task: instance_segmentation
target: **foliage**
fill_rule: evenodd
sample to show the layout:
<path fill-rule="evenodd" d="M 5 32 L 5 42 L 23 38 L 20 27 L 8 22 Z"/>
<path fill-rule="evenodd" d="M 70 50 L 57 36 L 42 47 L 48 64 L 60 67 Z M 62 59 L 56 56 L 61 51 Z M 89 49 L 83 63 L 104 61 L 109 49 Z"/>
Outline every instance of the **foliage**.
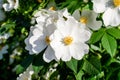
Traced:
<path fill-rule="evenodd" d="M 61 60 L 57 62 L 57 61 L 54 60 L 49 63 L 47 63 L 44 61 L 42 56 L 44 51 L 37 55 L 30 55 L 28 51 L 25 48 L 26 45 L 24 41 L 28 36 L 29 34 L 31 24 L 32 26 L 31 21 L 33 16 L 36 11 L 41 9 L 45 9 L 49 3 L 50 2 L 55 1 L 56 5 L 56 8 L 59 10 L 64 8 L 68 8 L 68 10 L 71 14 L 77 9 L 81 10 L 79 11 L 86 10 L 92 10 L 93 5 L 91 1 L 85 2 L 83 1 L 85 0 L 26 0 L 19 0 L 19 5 L 18 9 L 11 10 L 10 12 L 5 12 L 6 17 L 5 20 L 1 21 L 0 24 L 0 35 L 2 35 L 9 32 L 10 36 L 6 41 L 5 39 L 1 45 L 1 42 L 0 45 L 0 51 L 1 49 L 2 44 L 6 45 L 10 47 L 6 50 L 8 51 L 7 53 L 3 55 L 3 59 L 0 60 L 0 80 L 6 80 L 11 79 L 9 80 L 14 80 L 18 77 L 20 73 L 23 73 L 31 63 L 34 71 L 34 73 L 32 76 L 32 80 L 116 80 L 120 80 L 120 34 L 120 30 L 119 26 L 110 28 L 106 28 L 103 24 L 101 29 L 96 31 L 92 31 L 92 34 L 90 39 L 87 43 L 89 44 L 90 50 L 89 48 L 89 53 L 84 56 L 83 59 L 79 60 L 73 59 L 73 58 L 69 61 L 65 62 Z M 46 79 L 46 75 L 52 67 L 53 70 L 55 68 L 56 70 L 50 73 L 49 77 Z M 102 21 L 102 14 L 100 14 L 97 18 L 97 19 Z M 58 65 L 54 67 L 53 65 L 57 63 Z M 17 50 L 17 53 L 15 53 L 15 50 Z"/>

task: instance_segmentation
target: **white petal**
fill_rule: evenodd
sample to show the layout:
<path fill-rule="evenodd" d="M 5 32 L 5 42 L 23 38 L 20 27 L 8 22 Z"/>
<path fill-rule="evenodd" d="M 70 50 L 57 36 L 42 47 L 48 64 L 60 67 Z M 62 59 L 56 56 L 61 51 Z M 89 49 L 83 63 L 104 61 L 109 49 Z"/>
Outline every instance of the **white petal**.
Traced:
<path fill-rule="evenodd" d="M 48 63 L 53 60 L 56 59 L 55 54 L 52 48 L 50 47 L 52 46 L 48 46 L 47 49 L 46 48 L 44 55 L 43 53 L 43 57 L 44 61 L 48 62 Z"/>
<path fill-rule="evenodd" d="M 110 25 L 113 26 L 118 26 L 120 23 L 120 13 L 118 8 L 113 9 L 109 8 L 110 9 L 107 9 L 103 15 L 103 20 L 106 27 Z"/>
<path fill-rule="evenodd" d="M 70 47 L 70 52 L 72 57 L 78 60 L 82 59 L 85 54 L 88 53 L 89 49 L 89 46 L 84 43 L 73 43 Z"/>
<path fill-rule="evenodd" d="M 53 24 L 49 24 L 48 26 L 47 24 L 45 31 L 44 29 L 45 32 L 43 33 L 46 33 L 48 35 L 54 34 L 52 33 L 56 30 L 56 26 Z"/>
<path fill-rule="evenodd" d="M 100 21 L 96 21 L 94 20 L 93 22 L 89 22 L 87 26 L 88 27 L 93 30 L 99 30 L 101 28 L 102 24 L 102 22 Z"/>
<path fill-rule="evenodd" d="M 69 46 L 67 46 L 63 43 L 62 38 L 63 40 L 63 35 L 58 31 L 56 30 L 53 36 L 54 38 L 51 42 L 50 44 L 54 51 L 55 51 L 55 55 L 58 60 L 62 59 L 64 61 L 68 61 L 72 58 L 71 57 L 69 50 Z"/>
<path fill-rule="evenodd" d="M 11 11 L 14 7 L 14 5 L 13 4 L 9 4 L 5 3 L 4 5 L 3 3 L 3 7 L 5 11 Z"/>
<path fill-rule="evenodd" d="M 35 53 L 40 53 L 44 48 L 45 50 L 45 48 L 47 45 L 45 41 L 45 37 L 40 37 L 32 36 L 29 41 L 30 41 L 30 43 L 32 46 L 32 51 Z"/>
<path fill-rule="evenodd" d="M 86 26 L 91 29 L 96 30 L 100 29 L 101 25 L 102 27 L 102 22 L 100 21 L 96 21 L 96 19 L 98 15 L 98 14 L 93 11 L 89 10 L 83 10 L 82 12 L 82 16 L 86 17 L 87 18 L 87 22 Z"/>
<path fill-rule="evenodd" d="M 78 22 L 80 19 L 80 13 L 78 9 L 74 11 L 72 15 Z"/>
<path fill-rule="evenodd" d="M 69 13 L 67 8 L 65 8 L 59 11 L 61 13 L 59 14 L 63 14 L 61 15 L 67 18 L 70 16 L 70 13 Z"/>
<path fill-rule="evenodd" d="M 31 27 L 30 30 L 28 37 L 26 38 L 24 42 L 25 42 L 26 46 L 25 45 L 25 49 L 29 51 L 29 54 L 34 54 L 32 50 L 32 46 L 29 41 L 30 37 L 33 36 L 32 32 L 34 28 L 35 27 Z"/>
<path fill-rule="evenodd" d="M 73 28 L 77 26 L 78 25 L 77 20 L 76 20 L 72 17 L 70 17 L 66 20 L 68 21 L 59 20 L 57 23 L 57 27 L 62 34 L 62 35 L 67 36 L 65 35 L 70 35 L 73 30 Z"/>
<path fill-rule="evenodd" d="M 38 37 L 42 35 L 43 35 L 43 26 L 40 26 L 36 28 L 32 31 L 33 35 L 33 36 L 37 36 Z M 37 26 L 37 25 L 36 24 L 36 26 Z"/>
<path fill-rule="evenodd" d="M 71 58 L 70 51 L 69 50 L 69 46 L 64 46 L 66 45 L 59 43 L 61 42 L 54 42 L 56 43 L 52 42 L 51 45 L 55 52 L 55 55 L 58 60 L 62 59 L 62 61 L 69 61 Z"/>
<path fill-rule="evenodd" d="M 101 13 L 105 11 L 106 9 L 106 2 L 109 0 L 92 0 L 93 4 L 93 8 L 96 13 Z"/>
<path fill-rule="evenodd" d="M 72 35 L 74 42 L 85 42 L 89 40 L 91 35 L 90 31 L 86 30 L 83 28 L 83 29 L 79 27 L 75 29 L 74 27 L 74 31 L 72 31 L 71 35 Z"/>
<path fill-rule="evenodd" d="M 62 37 L 63 37 L 57 29 L 54 33 L 55 34 L 50 35 L 54 38 L 53 39 L 50 43 L 51 46 L 54 51 L 56 51 L 55 54 L 56 57 L 59 61 L 62 55 L 60 52 L 60 54 L 56 52 L 58 51 L 59 53 L 58 49 L 59 50 L 58 48 L 62 48 L 59 46 L 63 45 L 61 41 Z"/>

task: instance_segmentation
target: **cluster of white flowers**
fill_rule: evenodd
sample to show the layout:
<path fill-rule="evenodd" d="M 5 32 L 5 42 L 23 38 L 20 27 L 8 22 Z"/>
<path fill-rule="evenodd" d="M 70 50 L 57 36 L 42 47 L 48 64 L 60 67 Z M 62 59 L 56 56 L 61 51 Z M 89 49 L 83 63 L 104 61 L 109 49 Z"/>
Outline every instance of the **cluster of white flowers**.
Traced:
<path fill-rule="evenodd" d="M 34 73 L 32 66 L 31 64 L 26 70 L 27 71 L 25 71 L 18 76 L 20 77 L 17 77 L 17 80 L 32 80 L 32 77 L 31 77 Z"/>
<path fill-rule="evenodd" d="M 56 71 L 57 71 L 57 69 L 58 63 L 53 64 L 55 65 L 50 66 L 50 68 L 49 69 L 43 77 L 46 79 L 44 80 L 50 80 L 50 76 Z M 59 80 L 60 75 L 59 75 L 55 78 L 57 78 L 57 80 Z"/>
<path fill-rule="evenodd" d="M 103 16 L 102 16 L 104 23 L 106 27 L 111 26 L 116 26 L 120 25 L 120 19 L 119 21 L 120 17 L 120 0 L 92 0 L 93 4 L 93 8 L 95 12 L 99 13 L 103 13 Z"/>
<path fill-rule="evenodd" d="M 38 54 L 45 49 L 45 51 L 43 55 L 43 59 L 47 62 L 49 62 L 53 60 L 59 61 L 60 59 L 63 61 L 70 61 L 72 57 L 73 58 L 79 60 L 81 60 L 85 54 L 87 54 L 89 51 L 89 47 L 87 43 L 91 36 L 91 29 L 93 30 L 97 30 L 101 27 L 102 23 L 101 21 L 96 21 L 97 15 L 95 12 L 87 10 L 82 12 L 82 14 L 80 14 L 79 10 L 77 10 L 71 15 L 66 8 L 62 10 L 57 10 L 56 12 L 54 7 L 49 8 L 51 9 L 43 9 L 39 11 L 34 15 L 34 19 L 36 20 L 36 24 L 33 26 L 31 26 L 30 32 L 28 37 L 25 40 L 26 46 L 26 50 L 28 50 L 30 54 Z"/>

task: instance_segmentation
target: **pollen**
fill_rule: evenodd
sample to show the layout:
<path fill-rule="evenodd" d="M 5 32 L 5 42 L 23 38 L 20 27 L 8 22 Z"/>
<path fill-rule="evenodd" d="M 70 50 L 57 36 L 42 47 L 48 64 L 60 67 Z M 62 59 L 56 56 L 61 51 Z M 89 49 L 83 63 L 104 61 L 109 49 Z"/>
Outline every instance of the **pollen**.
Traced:
<path fill-rule="evenodd" d="M 113 0 L 113 2 L 116 7 L 120 6 L 120 0 Z"/>
<path fill-rule="evenodd" d="M 55 7 L 54 8 L 53 6 L 48 9 L 50 10 L 54 10 L 52 11 L 56 10 Z"/>
<path fill-rule="evenodd" d="M 73 38 L 71 36 L 67 36 L 63 38 L 63 42 L 65 45 L 69 45 L 73 42 Z"/>
<path fill-rule="evenodd" d="M 81 17 L 80 20 L 81 23 L 86 24 L 87 22 L 87 18 L 85 17 Z"/>
<path fill-rule="evenodd" d="M 46 36 L 45 41 L 47 44 L 50 44 L 51 41 L 48 36 Z"/>

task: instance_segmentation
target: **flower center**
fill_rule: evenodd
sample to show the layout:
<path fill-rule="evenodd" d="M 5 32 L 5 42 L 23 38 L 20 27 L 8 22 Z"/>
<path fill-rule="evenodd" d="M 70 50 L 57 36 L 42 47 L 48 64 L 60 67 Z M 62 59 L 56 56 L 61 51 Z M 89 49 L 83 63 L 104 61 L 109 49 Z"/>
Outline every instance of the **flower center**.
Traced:
<path fill-rule="evenodd" d="M 86 24 L 87 22 L 87 18 L 85 17 L 81 17 L 80 20 L 81 23 Z"/>
<path fill-rule="evenodd" d="M 65 45 L 69 45 L 73 42 L 73 38 L 71 36 L 67 36 L 63 38 L 63 41 Z"/>
<path fill-rule="evenodd" d="M 47 44 L 50 44 L 51 41 L 48 36 L 46 36 L 45 41 Z"/>
<path fill-rule="evenodd" d="M 113 2 L 116 7 L 120 6 L 120 0 L 113 0 Z"/>
<path fill-rule="evenodd" d="M 54 8 L 53 6 L 48 9 L 51 10 L 55 11 L 56 10 L 55 7 Z"/>

